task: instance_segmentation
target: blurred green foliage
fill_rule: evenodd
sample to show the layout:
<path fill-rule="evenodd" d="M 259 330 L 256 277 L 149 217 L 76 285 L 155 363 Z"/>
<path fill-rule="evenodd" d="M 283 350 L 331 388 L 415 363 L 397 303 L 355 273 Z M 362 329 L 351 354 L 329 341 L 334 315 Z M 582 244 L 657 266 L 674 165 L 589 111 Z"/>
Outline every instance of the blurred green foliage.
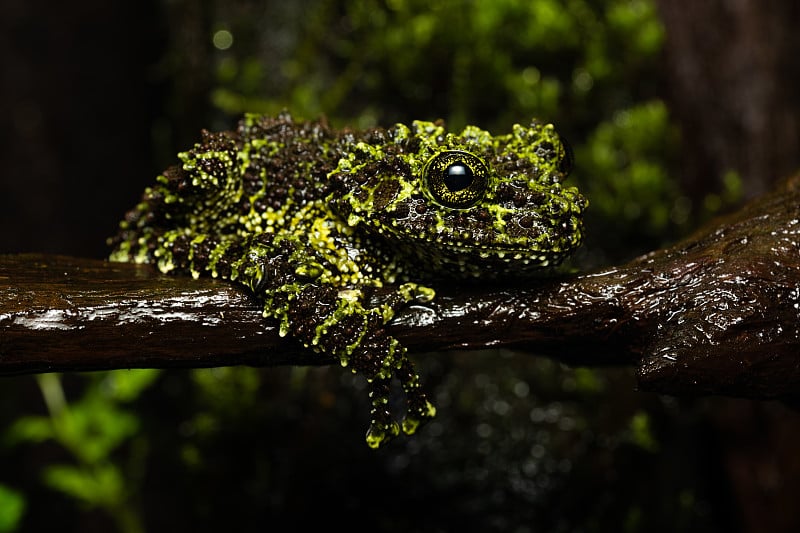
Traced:
<path fill-rule="evenodd" d="M 146 449 L 146 440 L 137 436 L 140 425 L 139 416 L 123 408 L 124 404 L 134 400 L 157 379 L 159 370 L 129 370 L 89 375 L 81 399 L 67 402 L 59 374 L 42 374 L 36 378 L 49 414 L 45 416 L 22 416 L 13 423 L 5 435 L 5 444 L 11 446 L 53 440 L 69 453 L 70 462 L 46 464 L 40 473 L 46 485 L 67 495 L 87 506 L 101 508 L 115 520 L 120 531 L 131 533 L 144 531 L 132 502 L 132 495 L 137 489 L 137 481 L 141 475 L 139 471 Z M 125 473 L 111 455 L 124 444 L 129 445 L 133 469 Z"/>
<path fill-rule="evenodd" d="M 0 533 L 4 533 L 14 531 L 17 527 L 25 511 L 26 504 L 23 494 L 4 485 L 0 484 Z"/>
<path fill-rule="evenodd" d="M 663 72 L 660 66 L 664 33 L 651 0 L 500 0 L 489 2 L 452 0 L 358 1 L 323 0 L 307 4 L 301 17 L 292 20 L 295 39 L 289 47 L 268 46 L 250 22 L 260 8 L 224 10 L 220 25 L 234 37 L 232 46 L 215 52 L 216 83 L 211 96 L 213 104 L 228 117 L 255 110 L 273 114 L 285 108 L 304 119 L 325 114 L 336 124 L 364 127 L 421 119 L 445 119 L 452 130 L 473 123 L 496 132 L 507 131 L 514 122 L 527 122 L 531 116 L 554 122 L 575 148 L 577 159 L 574 179 L 590 200 L 586 265 L 617 262 L 675 239 L 706 217 L 740 200 L 740 181 L 732 174 L 725 190 L 709 198 L 692 199 L 682 194 L 678 183 L 680 138 L 662 98 Z"/>
<path fill-rule="evenodd" d="M 398 441 L 384 455 L 367 453 L 360 433 L 368 407 L 357 389 L 365 384 L 338 370 L 220 368 L 187 372 L 127 371 L 90 374 L 82 378 L 43 375 L 36 381 L 48 413 L 32 415 L 34 401 L 29 390 L 1 436 L 4 458 L 44 454 L 36 473 L 47 488 L 88 510 L 101 512 L 117 530 L 218 529 L 237 522 L 245 529 L 262 529 L 282 517 L 303 521 L 309 505 L 329 512 L 367 515 L 373 529 L 414 527 L 413 512 L 403 508 L 405 520 L 396 521 L 394 500 L 433 512 L 449 502 L 462 513 L 431 525 L 462 525 L 500 531 L 516 518 L 535 519 L 543 531 L 601 531 L 614 524 L 629 532 L 661 526 L 673 515 L 692 521 L 703 513 L 671 499 L 675 484 L 693 484 L 692 501 L 702 500 L 704 486 L 691 476 L 696 465 L 687 459 L 679 470 L 661 473 L 653 452 L 669 449 L 667 420 L 675 410 L 643 396 L 619 395 L 634 386 L 602 371 L 565 369 L 549 361 L 506 357 L 499 366 L 493 353 L 488 359 L 437 357 L 423 369 L 428 386 L 436 387 L 440 415 L 418 438 Z M 326 114 L 334 124 L 366 127 L 416 119 L 445 119 L 454 130 L 470 123 L 498 132 L 535 117 L 554 122 L 576 150 L 575 181 L 590 199 L 587 246 L 580 261 L 587 265 L 617 261 L 680 236 L 700 219 L 738 200 L 740 185 L 736 174 L 726 176 L 727 189 L 709 198 L 686 198 L 676 180 L 681 139 L 662 96 L 663 74 L 659 62 L 665 36 L 652 0 L 306 0 L 295 2 L 210 1 L 200 7 L 188 0 L 163 2 L 171 37 L 162 66 L 174 87 L 173 104 L 165 121 L 228 125 L 244 111 L 275 113 L 285 108 L 303 119 Z M 15 478 L 0 470 L 0 510 L 0 533 L 42 520 L 25 511 L 37 502 L 24 496 L 38 487 L 23 477 Z M 166 143 L 168 127 L 156 124 L 154 137 Z M 172 503 L 184 505 L 176 519 Z M 664 502 L 645 494 L 655 490 Z M 200 100 L 185 96 L 201 90 Z"/>
<path fill-rule="evenodd" d="M 267 69 L 264 51 L 253 45 L 262 41 L 250 22 L 251 10 L 231 10 L 225 23 L 235 38 L 233 46 L 217 54 L 218 85 L 213 96 L 215 104 L 233 116 L 252 109 L 275 113 L 285 107 L 306 118 L 322 113 L 365 126 L 401 120 L 445 118 L 453 129 L 474 121 L 488 128 L 506 128 L 515 122 L 536 116 L 587 127 L 620 106 L 655 92 L 659 73 L 654 61 L 661 49 L 664 34 L 650 1 L 541 0 L 536 2 L 501 0 L 489 2 L 449 0 L 429 1 L 370 1 L 348 2 L 324 0 L 307 5 L 303 16 L 294 21 L 297 40 L 288 50 L 270 49 Z M 636 85 L 624 83 L 635 78 Z"/>
<path fill-rule="evenodd" d="M 470 122 L 492 129 L 506 129 L 512 124 L 534 116 L 556 121 L 569 132 L 587 130 L 619 108 L 655 94 L 658 86 L 658 60 L 664 34 L 651 0 L 541 0 L 534 2 L 507 0 L 484 2 L 453 0 L 425 1 L 380 1 L 348 2 L 324 0 L 309 4 L 295 22 L 295 46 L 270 48 L 267 55 L 258 45 L 264 40 L 249 17 L 259 15 L 249 10 L 231 10 L 225 24 L 235 38 L 233 45 L 216 54 L 218 85 L 213 92 L 213 102 L 231 116 L 254 110 L 274 113 L 286 107 L 302 117 L 314 117 L 321 114 L 362 127 L 416 119 L 445 119 L 455 130 Z"/>

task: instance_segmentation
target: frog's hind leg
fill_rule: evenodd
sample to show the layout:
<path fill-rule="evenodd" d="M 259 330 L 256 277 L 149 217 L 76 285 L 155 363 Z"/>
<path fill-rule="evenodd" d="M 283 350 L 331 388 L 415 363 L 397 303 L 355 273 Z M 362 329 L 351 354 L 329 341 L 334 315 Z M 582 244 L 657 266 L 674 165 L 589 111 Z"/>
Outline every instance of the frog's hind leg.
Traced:
<path fill-rule="evenodd" d="M 199 233 L 193 236 L 180 228 L 163 232 L 159 237 L 159 246 L 153 257 L 158 267 L 163 273 L 175 270 L 189 273 L 196 278 L 205 273 L 212 276 L 237 282 L 249 287 L 257 294 L 261 293 L 267 284 L 267 275 L 276 276 L 275 268 L 268 268 L 282 261 L 285 250 L 271 243 L 269 236 L 257 235 L 243 237 L 234 233 L 213 235 Z"/>

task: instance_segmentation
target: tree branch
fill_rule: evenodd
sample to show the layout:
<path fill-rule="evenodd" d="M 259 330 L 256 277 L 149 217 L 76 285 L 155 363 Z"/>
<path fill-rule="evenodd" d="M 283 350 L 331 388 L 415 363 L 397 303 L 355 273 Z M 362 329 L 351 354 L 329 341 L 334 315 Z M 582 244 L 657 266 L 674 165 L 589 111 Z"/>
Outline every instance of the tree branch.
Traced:
<path fill-rule="evenodd" d="M 624 265 L 568 278 L 544 280 L 524 287 L 439 287 L 433 303 L 410 305 L 386 328 L 413 352 L 501 346 L 546 355 L 574 365 L 637 365 L 640 387 L 670 394 L 724 394 L 761 398 L 795 398 L 800 388 L 800 175 L 728 217 L 716 221 L 674 246 L 645 255 Z M 242 289 L 222 281 L 160 275 L 150 267 L 65 257 L 23 254 L 0 256 L 0 374 L 143 367 L 306 364 L 329 364 L 335 362 L 278 335 L 276 324 L 262 317 L 257 300 Z"/>

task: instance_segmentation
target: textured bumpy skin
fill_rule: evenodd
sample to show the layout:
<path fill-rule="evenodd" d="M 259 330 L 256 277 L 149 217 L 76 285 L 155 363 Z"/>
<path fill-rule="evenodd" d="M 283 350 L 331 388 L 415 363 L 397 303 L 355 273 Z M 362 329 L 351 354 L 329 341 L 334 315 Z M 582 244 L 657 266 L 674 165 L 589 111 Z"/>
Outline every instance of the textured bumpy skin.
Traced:
<path fill-rule="evenodd" d="M 448 133 L 442 124 L 418 121 L 385 129 L 333 131 L 324 121 L 296 122 L 285 113 L 277 117 L 246 115 L 235 132 L 203 133 L 201 142 L 179 156 L 182 163 L 165 171 L 121 223 L 118 235 L 111 239 L 113 260 L 156 264 L 161 271 L 213 276 L 244 284 L 264 301 L 264 316 L 279 320 L 281 335 L 292 335 L 316 351 L 337 356 L 343 365 L 364 374 L 370 384 L 372 411 L 367 443 L 375 448 L 403 430 L 407 435 L 436 413 L 401 345 L 383 327 L 407 302 L 432 300 L 434 291 L 423 285 L 439 279 L 494 278 L 524 274 L 559 263 L 582 242 L 582 213 L 588 204 L 575 188 L 562 186 L 571 165 L 569 150 L 549 124 L 516 125 L 510 134 L 496 136 L 471 125 L 459 133 Z M 407 396 L 407 413 L 399 426 L 388 409 L 390 379 L 398 378 Z M 368 307 L 372 290 L 388 285 L 395 289 L 375 307 Z"/>

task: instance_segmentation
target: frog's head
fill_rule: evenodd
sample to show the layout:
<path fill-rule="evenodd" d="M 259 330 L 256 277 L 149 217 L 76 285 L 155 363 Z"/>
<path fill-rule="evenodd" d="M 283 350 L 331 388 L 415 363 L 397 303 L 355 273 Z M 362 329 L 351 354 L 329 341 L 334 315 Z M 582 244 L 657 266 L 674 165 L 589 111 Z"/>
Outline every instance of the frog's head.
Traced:
<path fill-rule="evenodd" d="M 417 268 L 453 277 L 488 276 L 522 272 L 558 264 L 582 242 L 582 215 L 588 201 L 573 187 L 563 187 L 561 182 L 567 177 L 572 163 L 570 150 L 551 125 L 534 122 L 527 127 L 516 124 L 508 135 L 495 136 L 469 125 L 460 134 L 448 133 L 441 124 L 417 121 L 410 127 L 398 125 L 386 131 L 376 130 L 357 143 L 354 138 L 349 150 L 339 161 L 331 176 L 343 189 L 332 204 L 351 226 L 364 228 Z"/>

